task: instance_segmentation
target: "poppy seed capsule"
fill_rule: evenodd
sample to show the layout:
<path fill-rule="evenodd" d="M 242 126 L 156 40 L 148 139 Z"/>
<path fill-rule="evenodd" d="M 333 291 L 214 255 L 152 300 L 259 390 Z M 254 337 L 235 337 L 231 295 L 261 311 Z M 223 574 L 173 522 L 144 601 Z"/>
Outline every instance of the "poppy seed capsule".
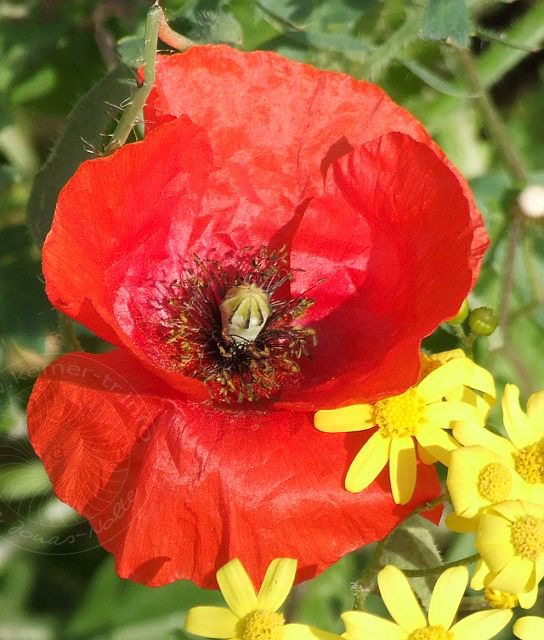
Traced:
<path fill-rule="evenodd" d="M 235 342 L 243 343 L 254 342 L 264 327 L 270 315 L 271 311 L 268 295 L 260 288 L 252 284 L 244 284 L 228 289 L 220 306 L 223 332 L 233 338 Z"/>

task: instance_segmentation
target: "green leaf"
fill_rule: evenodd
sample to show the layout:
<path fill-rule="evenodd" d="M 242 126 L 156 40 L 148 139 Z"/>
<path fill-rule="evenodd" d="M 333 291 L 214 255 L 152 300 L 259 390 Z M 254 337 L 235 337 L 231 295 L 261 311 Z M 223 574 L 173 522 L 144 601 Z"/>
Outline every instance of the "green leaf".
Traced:
<path fill-rule="evenodd" d="M 393 564 L 401 569 L 421 569 L 442 564 L 441 557 L 433 536 L 436 527 L 420 516 L 413 517 L 404 525 L 396 529 L 392 535 L 383 556 L 384 564 Z M 433 587 L 437 576 L 433 577 L 415 578 L 411 580 L 412 587 L 424 605 L 428 606 Z"/>
<path fill-rule="evenodd" d="M 37 244 L 41 246 L 50 228 L 59 192 L 83 161 L 89 157 L 88 148 L 100 149 L 104 143 L 104 135 L 110 130 L 116 115 L 115 107 L 110 105 L 119 105 L 129 98 L 132 92 L 133 72 L 124 65 L 120 65 L 102 78 L 76 105 L 68 117 L 64 128 L 47 161 L 35 178 L 27 209 L 28 224 Z"/>
<path fill-rule="evenodd" d="M 144 46 L 144 36 L 128 36 L 120 39 L 117 44 L 117 50 L 123 64 L 124 64 L 132 68 L 137 68 L 143 64 Z"/>
<path fill-rule="evenodd" d="M 463 47 L 468 47 L 471 28 L 470 16 L 466 4 L 465 0 L 429 0 L 427 8 L 423 17 L 423 38 L 430 40 L 441 40 L 456 44 Z"/>

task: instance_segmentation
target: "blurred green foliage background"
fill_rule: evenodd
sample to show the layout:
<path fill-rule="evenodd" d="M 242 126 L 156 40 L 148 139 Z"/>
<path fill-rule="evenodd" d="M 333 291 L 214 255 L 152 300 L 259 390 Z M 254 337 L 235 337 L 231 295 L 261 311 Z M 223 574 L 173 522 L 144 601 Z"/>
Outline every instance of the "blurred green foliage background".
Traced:
<path fill-rule="evenodd" d="M 116 83 L 114 94 L 105 73 L 122 61 L 132 70 L 141 60 L 147 0 L 0 0 L 0 640 L 98 639 L 181 638 L 184 612 L 192 605 L 219 601 L 218 595 L 182 582 L 155 590 L 117 579 L 111 558 L 99 546 L 89 526 L 55 499 L 48 481 L 26 438 L 25 405 L 38 372 L 63 348 L 56 315 L 44 294 L 39 250 L 26 226 L 26 210 L 34 177 L 66 124 L 65 134 L 29 200 L 33 222 L 54 206 L 55 192 L 90 149 L 106 144 L 101 136 L 119 112 L 116 105 L 132 90 L 131 82 Z M 267 49 L 328 69 L 340 70 L 379 84 L 420 119 L 471 182 L 493 241 L 478 284 L 470 299 L 472 306 L 488 305 L 496 310 L 503 324 L 489 339 L 476 342 L 476 359 L 495 373 L 499 384 L 514 380 L 525 395 L 544 386 L 544 220 L 519 218 L 513 205 L 518 182 L 510 176 L 482 117 L 479 98 L 461 65 L 458 47 L 470 46 L 481 83 L 490 92 L 532 182 L 544 184 L 544 2 L 523 0 L 166 0 L 162 2 L 173 27 L 196 42 L 225 42 L 246 50 Z M 368 549 L 344 559 L 318 579 L 297 589 L 287 607 L 299 620 L 340 631 L 338 613 L 351 607 L 354 598 L 350 587 L 364 564 Z M 471 536 L 455 536 L 416 521 L 396 536 L 390 558 L 407 567 L 463 557 L 473 551 Z M 460 344 L 451 327 L 443 326 L 429 339 L 428 346 L 436 351 Z M 78 336 L 88 349 L 100 349 L 100 344 L 80 326 Z M 421 578 L 415 586 L 424 601 L 428 596 L 428 584 Z M 378 596 L 369 597 L 370 609 L 382 612 Z M 477 605 L 477 595 L 464 601 L 467 610 Z M 99 80 L 103 87 L 84 97 Z M 495 412 L 493 425 L 500 430 L 500 416 Z"/>

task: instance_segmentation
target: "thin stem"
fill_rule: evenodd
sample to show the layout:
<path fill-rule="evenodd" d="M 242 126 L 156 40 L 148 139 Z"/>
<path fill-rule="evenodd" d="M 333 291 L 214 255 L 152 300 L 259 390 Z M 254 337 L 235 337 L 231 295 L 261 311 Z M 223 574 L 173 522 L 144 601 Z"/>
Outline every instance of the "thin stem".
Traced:
<path fill-rule="evenodd" d="M 378 572 L 382 567 L 382 557 L 392 536 L 396 530 L 404 524 L 407 520 L 416 515 L 429 511 L 442 504 L 448 499 L 447 494 L 443 494 L 435 499 L 421 505 L 408 514 L 390 533 L 377 543 L 370 561 L 363 571 L 360 578 L 355 584 L 354 610 L 363 610 L 366 599 L 374 588 L 376 576 Z"/>
<path fill-rule="evenodd" d="M 473 359 L 473 349 L 476 338 L 474 334 L 467 335 L 465 331 L 462 326 L 458 325 L 452 325 L 455 333 L 461 344 L 463 350 L 469 358 Z"/>
<path fill-rule="evenodd" d="M 543 303 L 543 300 L 533 300 L 518 308 L 516 311 L 511 314 L 510 318 L 510 322 L 512 323 L 520 318 L 524 317 L 526 315 L 530 314 L 540 307 Z"/>
<path fill-rule="evenodd" d="M 499 325 L 501 329 L 503 337 L 506 341 L 509 332 L 511 316 L 510 301 L 513 289 L 516 253 L 518 248 L 522 225 L 522 218 L 520 213 L 516 211 L 512 217 L 506 253 L 500 300 L 499 301 Z"/>
<path fill-rule="evenodd" d="M 119 121 L 110 141 L 105 150 L 105 154 L 110 154 L 125 144 L 126 141 L 139 117 L 153 86 L 155 79 L 156 52 L 161 10 L 157 1 L 148 10 L 145 33 L 144 54 L 144 80 L 142 86 L 133 93 L 130 103 L 124 111 Z"/>
<path fill-rule="evenodd" d="M 477 562 L 480 557 L 479 554 L 475 554 L 468 557 L 458 560 L 419 570 L 412 570 L 404 569 L 402 570 L 406 577 L 412 578 L 419 577 L 424 577 L 440 573 L 449 568 L 468 565 Z"/>
<path fill-rule="evenodd" d="M 527 174 L 522 162 L 510 140 L 509 134 L 498 111 L 481 79 L 472 54 L 467 50 L 458 47 L 458 55 L 472 89 L 477 94 L 475 99 L 478 103 L 485 121 L 485 125 L 497 148 L 502 155 L 506 166 L 516 181 L 524 183 L 527 181 Z"/>
<path fill-rule="evenodd" d="M 502 157 L 505 165 L 515 182 L 526 184 L 528 179 L 526 170 L 514 146 L 511 142 L 509 134 L 495 105 L 481 78 L 473 56 L 469 51 L 458 48 L 458 55 L 472 89 L 478 94 L 476 98 L 484 119 L 484 124 Z M 513 286 L 516 252 L 518 247 L 522 225 L 522 218 L 517 208 L 513 208 L 504 270 L 502 290 L 499 305 L 499 320 L 503 337 L 506 342 L 510 321 L 510 302 Z"/>
<path fill-rule="evenodd" d="M 166 44 L 174 49 L 182 52 L 194 45 L 193 41 L 173 30 L 168 24 L 162 7 L 158 6 L 159 12 L 159 24 L 158 37 Z"/>
<path fill-rule="evenodd" d="M 525 223 L 523 230 L 523 252 L 527 274 L 532 288 L 535 299 L 539 302 L 544 301 L 544 291 L 536 271 L 534 260 L 534 255 L 532 237 Z"/>

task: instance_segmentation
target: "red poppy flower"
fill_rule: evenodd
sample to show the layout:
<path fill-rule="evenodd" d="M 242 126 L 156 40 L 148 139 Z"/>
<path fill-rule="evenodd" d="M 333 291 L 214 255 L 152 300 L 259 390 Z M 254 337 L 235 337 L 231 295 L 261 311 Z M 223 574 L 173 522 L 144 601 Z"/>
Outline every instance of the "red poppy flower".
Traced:
<path fill-rule="evenodd" d="M 67 354 L 51 365 L 37 382 L 29 407 L 29 430 L 34 447 L 43 460 L 58 495 L 90 520 L 103 546 L 115 554 L 118 574 L 153 586 L 187 578 L 207 587 L 215 586 L 215 571 L 233 557 L 239 557 L 257 584 L 273 557 L 299 558 L 299 580 L 312 577 L 346 553 L 385 535 L 415 504 L 435 496 L 439 490 L 433 467 L 423 467 L 414 501 L 403 508 L 394 504 L 384 475 L 362 494 L 352 495 L 342 487 L 346 470 L 367 435 L 322 434 L 312 427 L 312 411 L 400 393 L 418 378 L 420 340 L 459 308 L 475 280 L 488 238 L 465 182 L 428 137 L 422 126 L 376 87 L 337 73 L 323 72 L 270 53 L 241 53 L 225 47 L 196 47 L 184 54 L 159 58 L 157 82 L 147 108 L 148 131 L 144 141 L 127 145 L 110 157 L 86 161 L 62 191 L 43 255 L 47 292 L 54 305 L 117 347 L 105 355 Z"/>

